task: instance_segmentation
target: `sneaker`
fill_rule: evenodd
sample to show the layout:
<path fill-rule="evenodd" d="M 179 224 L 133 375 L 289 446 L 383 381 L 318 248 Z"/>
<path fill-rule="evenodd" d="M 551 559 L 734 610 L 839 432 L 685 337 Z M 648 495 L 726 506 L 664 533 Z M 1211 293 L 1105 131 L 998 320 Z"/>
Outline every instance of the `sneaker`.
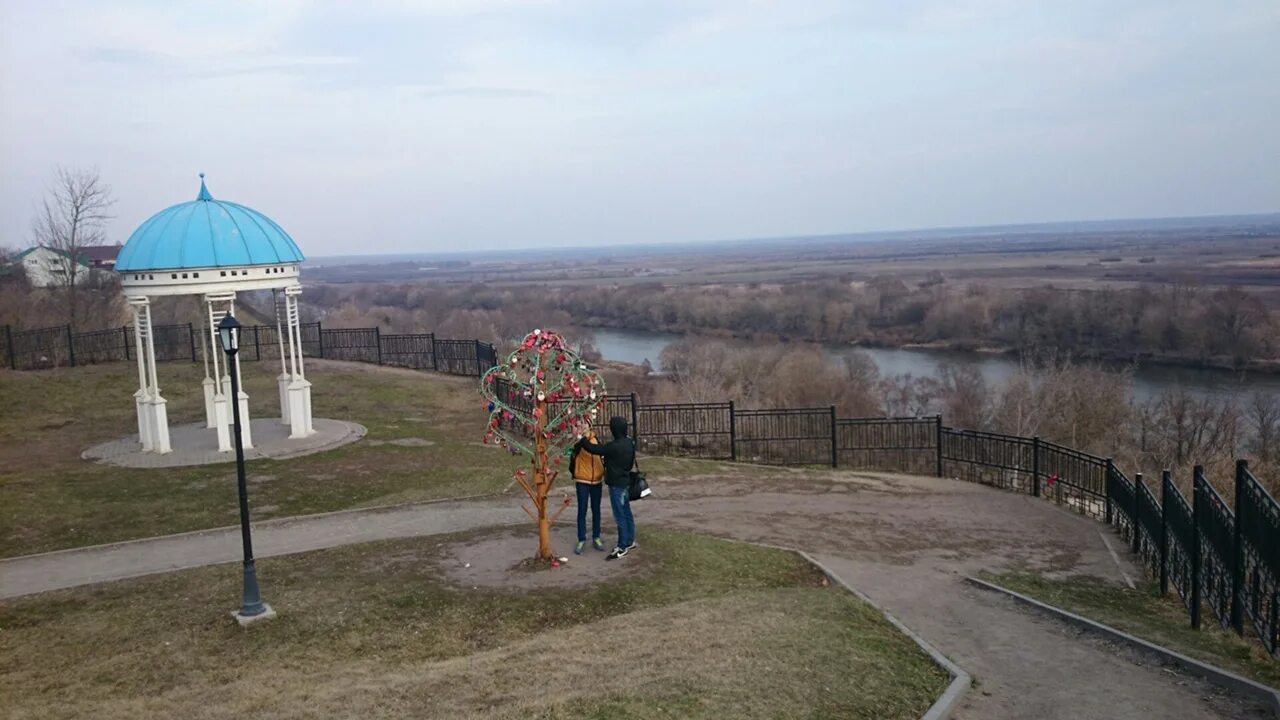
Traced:
<path fill-rule="evenodd" d="M 627 554 L 628 550 L 626 548 L 616 547 L 610 554 L 606 556 L 605 560 L 610 560 L 617 559 L 623 557 Z"/>
<path fill-rule="evenodd" d="M 626 550 L 631 550 L 638 549 L 638 543 L 633 541 L 630 545 L 627 546 Z"/>
<path fill-rule="evenodd" d="M 585 545 L 585 541 L 577 541 L 574 551 L 576 555 L 582 555 Z"/>
<path fill-rule="evenodd" d="M 605 551 L 605 546 L 601 538 L 595 537 L 592 542 L 594 549 L 598 551 Z"/>

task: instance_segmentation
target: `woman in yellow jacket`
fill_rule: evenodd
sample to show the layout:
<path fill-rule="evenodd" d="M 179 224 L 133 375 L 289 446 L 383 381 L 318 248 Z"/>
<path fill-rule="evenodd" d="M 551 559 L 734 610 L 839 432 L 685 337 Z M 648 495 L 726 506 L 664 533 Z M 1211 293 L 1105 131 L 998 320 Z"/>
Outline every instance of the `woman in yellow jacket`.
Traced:
<path fill-rule="evenodd" d="M 589 502 L 592 518 L 592 546 L 600 552 L 605 549 L 601 536 L 601 517 L 602 483 L 604 475 L 604 463 L 601 457 L 582 451 L 579 444 L 574 446 L 570 459 L 571 472 L 575 481 L 577 498 L 577 525 L 578 541 L 575 547 L 575 554 L 582 554 L 586 544 L 586 517 Z M 596 437 L 593 432 L 589 432 L 586 437 L 590 443 L 596 443 Z"/>

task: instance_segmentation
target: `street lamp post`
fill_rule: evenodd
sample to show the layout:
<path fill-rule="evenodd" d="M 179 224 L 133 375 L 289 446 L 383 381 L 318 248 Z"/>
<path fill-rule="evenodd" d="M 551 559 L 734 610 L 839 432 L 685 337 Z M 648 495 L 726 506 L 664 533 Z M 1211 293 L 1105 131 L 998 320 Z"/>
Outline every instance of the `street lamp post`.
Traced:
<path fill-rule="evenodd" d="M 253 555 L 242 435 L 237 358 L 240 324 L 232 315 L 226 314 L 217 326 L 221 345 L 228 358 L 228 368 L 231 385 L 230 403 L 233 409 L 234 434 L 239 500 L 239 506 L 243 551 L 243 595 L 241 609 L 232 615 L 243 625 L 253 621 L 275 616 L 274 610 L 261 600 Z"/>

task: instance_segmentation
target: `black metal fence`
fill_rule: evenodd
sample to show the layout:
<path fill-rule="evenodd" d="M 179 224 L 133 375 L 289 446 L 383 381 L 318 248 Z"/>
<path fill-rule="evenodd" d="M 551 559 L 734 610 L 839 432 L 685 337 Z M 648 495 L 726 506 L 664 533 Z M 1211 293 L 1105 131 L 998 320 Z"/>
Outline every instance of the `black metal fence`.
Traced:
<path fill-rule="evenodd" d="M 628 417 L 640 449 L 649 453 L 794 466 L 825 466 L 949 476 L 1038 497 L 1113 526 L 1166 593 L 1171 585 L 1188 609 L 1193 627 L 1199 626 L 1205 605 L 1221 625 L 1243 634 L 1248 624 L 1272 654 L 1280 654 L 1280 506 L 1241 461 L 1237 466 L 1233 509 L 1196 467 L 1190 504 L 1165 472 L 1161 479 L 1159 499 L 1139 474 L 1130 479 L 1110 460 L 1032 437 L 948 428 L 939 417 L 893 418 L 838 418 L 835 407 L 795 409 L 740 409 L 732 402 L 645 405 L 633 393 L 612 395 L 593 425 L 604 436 L 610 416 Z M 432 334 L 383 335 L 379 329 L 325 329 L 315 322 L 300 326 L 304 356 L 375 363 L 479 377 L 498 362 L 495 347 L 479 341 L 438 339 Z M 74 334 L 68 326 L 19 331 L 6 326 L 1 341 L 3 365 L 21 370 L 132 360 L 136 351 L 131 327 Z M 190 324 L 154 327 L 156 360 L 197 360 L 204 343 Z M 242 334 L 241 352 L 249 359 L 278 359 L 280 343 L 273 326 L 252 326 Z M 517 405 L 531 401 L 506 384 L 499 389 L 507 403 Z"/>
<path fill-rule="evenodd" d="M 431 334 L 383 335 L 378 328 L 348 329 L 325 329 L 317 322 L 300 324 L 299 331 L 302 356 L 385 364 L 432 370 L 457 375 L 477 376 L 496 363 L 496 351 L 491 344 L 473 340 L 442 340 Z M 19 331 L 5 325 L 0 341 L 0 366 L 16 370 L 33 370 L 134 360 L 137 352 L 133 326 L 76 333 L 68 326 Z M 156 361 L 200 361 L 211 346 L 213 339 L 201 336 L 200 328 L 188 323 L 152 326 Z M 288 353 L 288 337 L 282 343 L 275 325 L 243 326 L 241 333 L 240 354 L 244 360 L 279 360 L 282 346 Z"/>
<path fill-rule="evenodd" d="M 939 445 L 941 417 L 930 418 L 841 418 L 836 421 L 836 443 L 837 465 L 863 469 L 922 474 L 938 474 Z"/>

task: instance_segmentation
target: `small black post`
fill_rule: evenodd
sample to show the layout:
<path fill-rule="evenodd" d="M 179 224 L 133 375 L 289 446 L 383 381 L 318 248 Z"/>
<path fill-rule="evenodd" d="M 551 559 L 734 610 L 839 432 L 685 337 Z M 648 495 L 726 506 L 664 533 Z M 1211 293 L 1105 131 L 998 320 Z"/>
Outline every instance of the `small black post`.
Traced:
<path fill-rule="evenodd" d="M 638 424 L 638 413 L 637 406 L 638 400 L 636 392 L 632 392 L 630 395 L 631 419 L 632 437 L 634 442 L 638 445 L 640 440 L 640 436 Z"/>
<path fill-rule="evenodd" d="M 375 338 L 377 353 L 377 364 L 382 365 L 382 349 L 381 342 L 380 327 L 375 327 Z"/>
<path fill-rule="evenodd" d="M 1160 545 L 1159 582 L 1161 595 L 1167 595 L 1169 582 L 1169 551 L 1168 522 L 1169 502 L 1171 497 L 1172 483 L 1170 470 L 1162 470 L 1161 487 L 1161 522 Z"/>
<path fill-rule="evenodd" d="M 835 405 L 830 405 L 830 429 L 831 451 L 831 466 L 834 468 L 838 467 L 838 449 L 837 426 L 837 411 Z"/>
<path fill-rule="evenodd" d="M 1040 467 L 1041 463 L 1041 455 L 1040 440 L 1039 436 L 1034 436 L 1032 445 L 1033 453 L 1033 497 L 1041 497 L 1041 471 Z"/>
<path fill-rule="evenodd" d="M 1191 624 L 1193 629 L 1199 629 L 1201 625 L 1201 609 L 1202 561 L 1200 523 L 1202 500 L 1201 486 L 1203 473 L 1203 467 L 1197 464 L 1193 470 L 1192 542 L 1191 555 Z"/>
<path fill-rule="evenodd" d="M 323 330 L 321 322 L 316 322 L 318 342 L 318 356 L 322 358 L 324 357 Z M 299 336 L 301 336 L 301 329 L 299 329 Z"/>
<path fill-rule="evenodd" d="M 730 453 L 730 461 L 737 461 L 736 432 L 736 425 L 735 402 L 731 399 L 729 402 L 729 431 Z"/>
<path fill-rule="evenodd" d="M 1140 537 L 1141 494 L 1143 485 L 1143 480 L 1142 473 L 1135 473 L 1134 482 L 1134 500 L 1132 518 L 1132 534 L 1131 541 L 1132 551 L 1136 554 L 1140 553 L 1141 546 Z"/>
<path fill-rule="evenodd" d="M 481 343 L 477 338 L 474 342 L 475 344 L 475 348 L 474 352 L 476 360 L 476 373 L 477 377 L 483 377 L 484 372 L 484 368 L 481 367 L 480 354 Z"/>
<path fill-rule="evenodd" d="M 260 325 L 256 325 L 253 327 L 254 333 L 255 360 L 261 360 L 260 335 Z"/>
<path fill-rule="evenodd" d="M 943 460 L 944 460 L 943 443 L 943 437 L 944 433 L 941 415 L 936 415 L 935 420 L 936 454 L 936 477 L 943 477 L 944 473 Z"/>
<path fill-rule="evenodd" d="M 128 326 L 127 324 L 121 328 L 124 353 L 124 357 L 126 361 L 131 360 Z"/>
<path fill-rule="evenodd" d="M 13 342 L 11 325 L 6 324 L 5 328 L 6 340 L 6 345 L 11 369 L 16 370 L 16 356 Z"/>
<path fill-rule="evenodd" d="M 188 336 L 189 340 L 191 361 L 194 363 L 197 359 L 194 338 L 194 332 L 192 323 L 188 322 Z"/>
<path fill-rule="evenodd" d="M 76 363 L 73 337 L 71 325 L 69 323 L 66 327 L 66 334 L 69 358 L 70 366 L 75 367 Z"/>
<path fill-rule="evenodd" d="M 437 348 L 434 332 L 430 334 L 432 361 L 432 370 L 435 372 L 439 372 Z"/>
<path fill-rule="evenodd" d="M 1243 502 L 1247 471 L 1247 460 L 1239 459 L 1236 464 L 1235 486 L 1234 533 L 1231 567 L 1232 571 L 1230 615 L 1231 626 L 1239 635 L 1243 635 L 1243 608 L 1244 576 L 1243 541 Z"/>
<path fill-rule="evenodd" d="M 1105 522 L 1109 525 L 1113 525 L 1113 510 L 1112 489 L 1114 481 L 1114 465 L 1112 457 L 1105 460 L 1105 489 L 1106 493 Z"/>

